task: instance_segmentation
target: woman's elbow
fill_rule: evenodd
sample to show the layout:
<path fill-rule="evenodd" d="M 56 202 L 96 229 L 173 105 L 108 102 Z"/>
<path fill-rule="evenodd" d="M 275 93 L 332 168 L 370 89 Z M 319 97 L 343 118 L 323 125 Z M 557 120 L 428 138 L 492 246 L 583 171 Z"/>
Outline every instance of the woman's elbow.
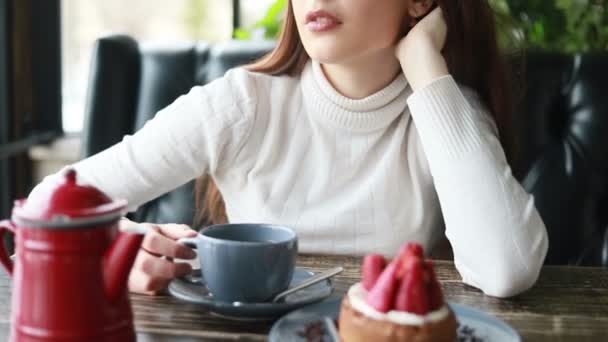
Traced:
<path fill-rule="evenodd" d="M 481 289 L 486 295 L 499 298 L 509 298 L 520 294 L 528 290 L 533 287 L 537 280 L 540 272 L 540 267 L 538 268 L 530 268 L 526 270 L 505 270 L 496 272 L 496 274 L 492 282 L 481 286 Z"/>
<path fill-rule="evenodd" d="M 509 298 L 520 294 L 528 290 L 534 286 L 539 277 L 548 248 L 548 241 L 546 232 L 540 236 L 538 243 L 527 256 L 521 256 L 520 262 L 515 263 L 511 260 L 502 262 L 494 268 L 493 276 L 489 277 L 492 280 L 480 288 L 487 295 L 500 298 Z"/>

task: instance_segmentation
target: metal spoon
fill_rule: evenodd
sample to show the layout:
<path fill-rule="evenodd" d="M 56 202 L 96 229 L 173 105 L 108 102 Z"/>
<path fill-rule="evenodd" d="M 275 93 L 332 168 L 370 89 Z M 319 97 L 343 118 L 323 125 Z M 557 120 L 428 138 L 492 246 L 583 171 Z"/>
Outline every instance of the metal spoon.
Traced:
<path fill-rule="evenodd" d="M 343 267 L 336 267 L 331 269 L 321 272 L 282 292 L 276 295 L 272 300 L 272 302 L 277 302 L 289 295 L 300 290 L 308 287 L 338 274 L 343 271 Z"/>
<path fill-rule="evenodd" d="M 338 331 L 334 322 L 330 317 L 325 316 L 324 318 L 323 316 L 323 321 L 327 329 L 327 332 L 332 342 L 339 342 L 340 340 Z"/>

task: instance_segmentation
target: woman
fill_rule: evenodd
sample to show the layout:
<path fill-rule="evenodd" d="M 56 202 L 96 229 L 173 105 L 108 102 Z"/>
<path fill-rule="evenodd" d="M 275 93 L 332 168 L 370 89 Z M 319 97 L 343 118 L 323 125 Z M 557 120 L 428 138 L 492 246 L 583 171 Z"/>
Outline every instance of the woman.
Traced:
<path fill-rule="evenodd" d="M 228 72 L 224 77 L 204 87 L 196 87 L 163 110 L 140 131 L 107 150 L 74 165 L 84 183 L 94 184 L 112 197 L 128 199 L 132 209 L 199 176 L 199 195 L 206 196 L 199 209 L 211 221 L 281 223 L 298 231 L 301 252 L 363 255 L 374 251 L 393 256 L 404 241 L 417 240 L 430 250 L 445 233 L 453 248 L 455 264 L 465 283 L 479 288 L 489 295 L 501 297 L 516 295 L 534 285 L 547 250 L 547 233 L 530 195 L 525 192 L 512 175 L 499 139 L 499 131 L 507 148 L 509 103 L 505 72 L 497 46 L 492 12 L 486 1 L 416 0 L 292 0 L 289 5 L 284 30 L 275 50 L 256 64 Z M 152 294 L 164 288 L 172 278 L 191 272 L 188 264 L 172 262 L 160 256 L 192 258 L 194 253 L 174 240 L 196 234 L 188 226 L 142 224 L 154 232 L 146 237 L 130 278 L 131 291 Z M 122 225 L 138 225 L 127 220 Z"/>

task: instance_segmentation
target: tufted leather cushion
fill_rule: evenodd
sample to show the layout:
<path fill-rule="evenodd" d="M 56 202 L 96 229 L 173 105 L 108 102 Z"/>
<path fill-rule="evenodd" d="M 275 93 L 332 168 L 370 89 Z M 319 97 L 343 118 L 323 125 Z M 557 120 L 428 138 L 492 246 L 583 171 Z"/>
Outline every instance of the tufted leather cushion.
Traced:
<path fill-rule="evenodd" d="M 524 174 L 522 185 L 534 195 L 537 207 L 549 230 L 550 246 L 546 262 L 559 264 L 570 263 L 598 264 L 603 232 L 606 226 L 606 218 L 603 214 L 608 208 L 600 202 L 606 198 L 606 181 L 608 174 L 608 126 L 608 98 L 601 92 L 608 73 L 608 54 L 567 56 L 553 53 L 536 52 L 527 57 L 525 98 L 517 114 L 518 138 L 521 145 L 521 164 L 517 166 Z"/>
<path fill-rule="evenodd" d="M 549 230 L 550 247 L 547 262 L 595 264 L 608 263 L 608 233 L 604 234 L 608 221 L 607 179 L 608 174 L 608 96 L 602 94 L 603 84 L 608 77 L 608 56 L 603 54 L 570 56 L 548 53 L 531 53 L 527 58 L 525 97 L 515 117 L 519 143 L 521 147 L 520 163 L 512 167 L 526 189 L 535 196 L 535 203 Z M 164 46 L 140 46 L 131 38 L 123 36 L 111 36 L 98 40 L 92 66 L 84 135 L 84 157 L 105 149 L 138 129 L 158 111 L 197 84 L 204 84 L 223 75 L 226 70 L 257 58 L 272 48 L 273 42 L 233 41 L 211 46 L 206 43 Z M 191 223 L 194 212 L 193 183 L 189 183 L 144 205 L 131 217 L 137 221 Z"/>
<path fill-rule="evenodd" d="M 82 153 L 83 157 L 92 155 L 120 141 L 124 135 L 133 132 L 135 118 L 134 114 L 136 109 L 135 105 L 138 97 L 140 76 L 140 57 L 138 45 L 134 40 L 126 36 L 115 36 L 105 39 L 101 39 L 97 41 L 92 62 L 85 111 L 85 120 L 83 128 L 83 142 Z"/>

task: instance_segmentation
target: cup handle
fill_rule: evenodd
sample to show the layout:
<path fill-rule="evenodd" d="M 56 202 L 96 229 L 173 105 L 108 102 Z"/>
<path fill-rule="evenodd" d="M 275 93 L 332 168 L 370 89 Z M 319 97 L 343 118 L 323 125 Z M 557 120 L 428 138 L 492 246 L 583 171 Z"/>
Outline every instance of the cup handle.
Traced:
<path fill-rule="evenodd" d="M 200 269 L 194 269 L 192 273 L 181 278 L 190 283 L 197 284 L 205 283 L 204 282 L 202 277 L 202 273 Z M 177 242 L 182 244 L 193 249 L 197 249 L 197 238 L 195 237 L 193 238 L 181 238 L 177 240 Z"/>
<path fill-rule="evenodd" d="M 12 275 L 13 267 L 13 262 L 10 257 L 8 252 L 4 244 L 4 237 L 7 232 L 10 233 L 15 234 L 17 229 L 13 222 L 9 220 L 0 221 L 0 261 L 10 276 Z"/>

